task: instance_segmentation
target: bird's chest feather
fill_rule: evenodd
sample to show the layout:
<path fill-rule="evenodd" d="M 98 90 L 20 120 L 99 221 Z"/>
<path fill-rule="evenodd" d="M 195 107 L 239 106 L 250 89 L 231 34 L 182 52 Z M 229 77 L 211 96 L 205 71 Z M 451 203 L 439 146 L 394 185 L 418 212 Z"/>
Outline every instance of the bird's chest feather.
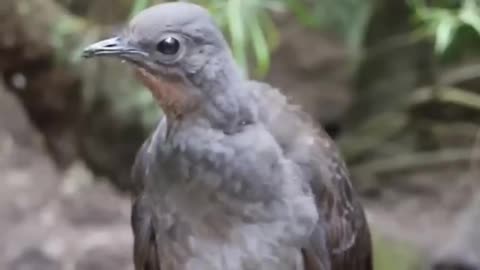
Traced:
<path fill-rule="evenodd" d="M 310 233 L 316 221 L 317 213 L 310 193 L 302 188 L 302 181 L 297 178 L 294 167 L 290 168 L 288 161 L 281 160 L 281 152 L 266 133 L 255 132 L 234 138 L 226 138 L 218 134 L 209 134 L 203 135 L 199 132 L 194 140 L 185 139 L 182 144 L 172 146 L 167 143 L 155 151 L 156 156 L 146 169 L 145 190 L 152 206 L 160 252 L 165 258 L 165 269 L 229 269 L 233 270 L 254 269 L 300 269 L 301 262 L 299 250 L 301 243 Z M 250 139 L 254 139 L 259 146 L 253 150 Z"/>
<path fill-rule="evenodd" d="M 188 200 L 179 196 L 169 202 L 165 201 L 164 209 L 156 209 L 154 215 L 157 243 L 163 269 L 170 270 L 244 270 L 249 269 L 254 270 L 258 269 L 273 270 L 300 270 L 302 263 L 299 246 L 291 243 L 285 236 L 289 234 L 290 221 L 284 220 L 274 220 L 259 222 L 248 221 L 226 208 L 197 194 L 193 200 Z M 191 205 L 192 201 L 204 206 L 196 208 Z M 166 196 L 175 196 L 175 190 Z"/>

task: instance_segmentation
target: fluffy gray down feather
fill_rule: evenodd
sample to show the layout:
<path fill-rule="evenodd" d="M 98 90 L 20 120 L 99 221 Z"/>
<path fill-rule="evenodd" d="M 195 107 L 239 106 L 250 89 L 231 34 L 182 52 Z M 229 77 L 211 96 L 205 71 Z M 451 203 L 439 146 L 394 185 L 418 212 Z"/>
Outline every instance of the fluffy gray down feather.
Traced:
<path fill-rule="evenodd" d="M 132 226 L 135 238 L 134 254 L 136 270 L 175 270 L 179 269 L 212 270 L 270 269 L 341 270 L 372 270 L 372 254 L 369 228 L 357 196 L 350 182 L 347 170 L 334 143 L 322 129 L 315 127 L 311 119 L 298 108 L 290 104 L 280 92 L 266 84 L 248 80 L 244 86 L 252 93 L 258 109 L 259 121 L 252 125 L 240 122 L 238 131 L 233 134 L 218 134 L 199 125 L 188 129 L 174 138 L 166 138 L 166 119 L 161 120 L 156 129 L 140 150 L 133 168 L 132 178 L 136 187 L 132 216 Z"/>

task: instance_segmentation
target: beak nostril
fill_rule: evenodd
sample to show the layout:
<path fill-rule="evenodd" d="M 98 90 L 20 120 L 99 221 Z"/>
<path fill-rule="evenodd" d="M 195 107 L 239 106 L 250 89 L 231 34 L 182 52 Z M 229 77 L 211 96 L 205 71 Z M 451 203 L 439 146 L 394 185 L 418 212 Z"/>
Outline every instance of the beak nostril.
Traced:
<path fill-rule="evenodd" d="M 109 48 L 115 47 L 115 44 L 109 44 L 104 47 Z"/>

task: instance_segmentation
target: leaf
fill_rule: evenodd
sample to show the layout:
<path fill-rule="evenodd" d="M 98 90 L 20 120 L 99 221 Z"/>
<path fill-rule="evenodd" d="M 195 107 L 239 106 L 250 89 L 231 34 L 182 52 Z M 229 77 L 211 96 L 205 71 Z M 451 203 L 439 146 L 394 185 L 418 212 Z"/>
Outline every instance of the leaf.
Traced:
<path fill-rule="evenodd" d="M 446 50 L 451 44 L 455 36 L 457 30 L 459 26 L 459 24 L 457 20 L 453 18 L 445 18 L 439 22 L 437 26 L 435 36 L 436 34 L 435 45 L 435 51 L 440 54 L 443 54 Z"/>
<path fill-rule="evenodd" d="M 479 8 L 475 0 L 466 0 L 460 11 L 459 15 L 459 19 L 465 24 L 471 26 L 479 35 L 480 33 L 480 15 Z"/>
<path fill-rule="evenodd" d="M 131 10 L 130 17 L 131 18 L 141 11 L 142 10 L 148 7 L 150 3 L 150 0 L 135 0 L 133 4 L 133 6 Z"/>
<path fill-rule="evenodd" d="M 251 23 L 249 25 L 251 36 L 252 43 L 258 67 L 257 66 L 257 71 L 260 76 L 264 76 L 267 72 L 270 64 L 270 56 L 269 58 L 270 53 L 267 41 L 264 33 L 259 22 L 258 16 L 253 16 Z"/>
<path fill-rule="evenodd" d="M 248 68 L 247 63 L 246 51 L 247 49 L 246 44 L 244 24 L 242 20 L 242 13 L 241 15 L 242 7 L 241 0 L 229 0 L 227 4 L 228 24 L 233 50 L 234 55 L 240 65 L 246 69 Z"/>
<path fill-rule="evenodd" d="M 316 21 L 312 13 L 306 5 L 302 1 L 294 0 L 285 0 L 285 2 L 289 8 L 290 9 L 291 9 L 301 23 L 307 26 L 314 26 L 316 25 Z"/>
<path fill-rule="evenodd" d="M 270 51 L 271 50 L 275 49 L 279 43 L 279 33 L 277 28 L 271 17 L 265 11 L 264 13 L 259 15 L 259 22 L 265 34 Z"/>

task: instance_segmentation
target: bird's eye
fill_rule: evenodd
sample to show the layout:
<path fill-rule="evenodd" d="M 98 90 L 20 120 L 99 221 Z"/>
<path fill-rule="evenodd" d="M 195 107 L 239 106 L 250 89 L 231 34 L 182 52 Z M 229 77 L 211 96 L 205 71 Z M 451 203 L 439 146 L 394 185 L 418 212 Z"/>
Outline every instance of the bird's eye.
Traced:
<path fill-rule="evenodd" d="M 157 50 L 163 54 L 168 55 L 173 55 L 177 53 L 179 51 L 180 47 L 180 42 L 176 39 L 172 37 L 168 37 L 164 39 L 157 44 Z"/>

